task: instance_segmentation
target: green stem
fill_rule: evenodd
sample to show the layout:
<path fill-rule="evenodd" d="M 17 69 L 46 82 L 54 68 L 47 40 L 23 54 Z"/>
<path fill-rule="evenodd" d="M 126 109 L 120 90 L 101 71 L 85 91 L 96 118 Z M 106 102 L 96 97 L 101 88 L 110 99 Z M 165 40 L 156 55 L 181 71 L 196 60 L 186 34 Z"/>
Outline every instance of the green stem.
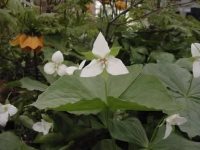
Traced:
<path fill-rule="evenodd" d="M 37 81 L 38 79 L 38 75 L 37 62 L 37 54 L 35 50 L 34 53 L 34 63 L 35 77 Z"/>

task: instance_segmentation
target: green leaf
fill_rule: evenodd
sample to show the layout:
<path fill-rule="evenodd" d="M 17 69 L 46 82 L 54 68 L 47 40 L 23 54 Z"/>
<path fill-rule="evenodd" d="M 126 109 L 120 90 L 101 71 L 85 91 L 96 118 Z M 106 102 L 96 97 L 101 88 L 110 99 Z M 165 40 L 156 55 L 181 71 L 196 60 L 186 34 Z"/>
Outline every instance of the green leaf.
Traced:
<path fill-rule="evenodd" d="M 89 52 L 83 52 L 80 54 L 84 55 L 85 59 L 90 60 L 96 59 L 95 58 L 92 52 L 93 51 L 87 51 Z"/>
<path fill-rule="evenodd" d="M 50 34 L 52 35 L 45 36 L 45 42 L 47 43 L 44 43 L 50 47 L 52 47 L 56 49 L 56 50 L 65 51 L 66 51 L 66 45 L 67 41 L 66 40 L 66 36 L 59 34 Z"/>
<path fill-rule="evenodd" d="M 132 66 L 128 68 L 130 72 L 129 74 L 120 76 L 109 76 L 108 80 L 107 81 L 107 95 L 111 97 L 115 97 L 118 98 L 122 93 L 126 91 L 127 87 L 129 87 L 135 80 L 140 74 L 142 71 L 142 65 L 135 65 L 133 66 Z M 119 85 L 121 86 L 118 86 L 116 89 L 116 85 Z"/>
<path fill-rule="evenodd" d="M 101 111 L 106 108 L 106 106 L 104 102 L 98 99 L 94 100 L 84 100 L 78 101 L 78 102 L 73 104 L 69 104 L 63 105 L 55 109 L 60 111 L 64 111 L 68 110 L 66 111 L 77 114 L 84 114 L 93 113 L 95 114 Z"/>
<path fill-rule="evenodd" d="M 100 76 L 92 78 L 81 78 L 78 76 L 64 76 L 59 79 L 50 86 L 43 94 L 39 96 L 37 101 L 33 105 L 40 109 L 49 108 L 57 108 L 61 110 L 64 108 L 59 106 L 67 105 L 66 106 L 66 111 L 68 107 L 70 111 L 74 110 L 75 109 L 70 107 L 74 106 L 77 107 L 77 105 L 83 108 L 77 108 L 77 111 L 80 110 L 82 111 L 84 107 L 87 108 L 87 105 L 79 104 L 80 103 L 76 104 L 75 103 L 80 101 L 81 100 L 87 102 L 89 102 L 86 100 L 91 100 L 91 106 L 92 104 L 92 100 L 94 100 L 98 98 L 105 101 L 106 100 L 105 91 L 104 89 L 105 85 L 104 80 Z M 102 105 L 102 102 L 99 102 L 100 105 Z M 96 110 L 96 107 L 94 107 L 94 110 Z M 97 105 L 94 103 L 93 103 L 93 104 Z"/>
<path fill-rule="evenodd" d="M 107 102 L 109 106 L 110 109 L 114 111 L 119 110 L 119 109 L 122 110 L 130 110 L 145 111 L 152 111 L 152 110 L 156 111 L 156 107 L 155 109 L 146 107 L 146 106 L 138 104 L 137 102 L 133 102 L 133 101 L 131 102 L 119 99 L 119 98 L 108 97 Z"/>
<path fill-rule="evenodd" d="M 154 140 L 149 144 L 149 148 L 147 149 L 158 150 L 199 150 L 200 148 L 200 143 L 198 142 L 194 142 L 183 137 L 174 133 L 171 133 L 169 137 L 168 138 L 164 140 L 162 139 L 164 136 L 164 128 L 160 128 L 162 129 L 159 129 Z"/>
<path fill-rule="evenodd" d="M 0 13 L 1 17 L 0 20 L 1 22 L 0 23 L 2 26 L 5 25 L 5 23 L 11 25 L 9 26 L 13 28 L 10 29 L 15 28 L 17 27 L 17 22 L 16 18 L 14 18 L 11 14 L 10 16 L 10 11 L 4 9 L 0 9 Z M 3 29 L 0 29 L 0 30 L 1 31 Z M 2 28 L 4 27 L 0 27 Z"/>
<path fill-rule="evenodd" d="M 3 132 L 5 133 L 1 133 L 0 136 L 0 149 L 3 150 L 37 150 L 24 144 L 17 136 L 10 132 Z"/>
<path fill-rule="evenodd" d="M 49 47 L 45 47 L 42 49 L 44 56 L 44 62 L 45 60 L 52 61 L 52 56 L 53 54 L 56 50 L 53 48 Z"/>
<path fill-rule="evenodd" d="M 145 72 L 148 74 L 154 75 L 158 77 L 168 89 L 168 93 L 170 94 L 172 98 L 176 100 L 177 103 L 180 107 L 172 111 L 166 111 L 169 115 L 173 113 L 178 113 L 182 116 L 186 117 L 187 118 L 187 122 L 183 125 L 179 126 L 182 131 L 187 133 L 190 137 L 194 137 L 198 135 L 200 135 L 200 127 L 199 129 L 200 123 L 200 103 L 199 99 L 200 95 L 200 78 L 196 78 L 194 79 L 192 75 L 185 69 L 182 68 L 177 65 L 173 64 L 149 64 L 145 66 Z"/>
<path fill-rule="evenodd" d="M 136 103 L 139 105 L 140 105 L 144 106 L 153 110 L 173 110 L 178 107 L 177 106 L 173 99 L 171 99 L 166 89 L 162 84 L 156 77 L 152 76 L 145 75 L 141 74 L 132 84 L 131 83 L 128 87 L 119 97 L 119 99 L 130 102 Z"/>
<path fill-rule="evenodd" d="M 116 144 L 114 140 L 110 139 L 105 139 L 101 141 L 96 144 L 92 150 L 121 150 L 121 148 L 119 148 Z"/>
<path fill-rule="evenodd" d="M 109 50 L 111 50 L 110 55 L 115 56 L 117 56 L 121 48 L 120 46 L 116 47 L 113 47 Z"/>
<path fill-rule="evenodd" d="M 82 78 L 77 75 L 70 76 L 66 76 L 62 77 L 53 83 L 44 93 L 39 96 L 37 101 L 33 105 L 40 109 L 47 109 L 45 108 L 56 109 L 62 111 L 72 111 L 78 113 L 82 113 L 85 111 L 86 113 L 97 112 L 103 110 L 106 106 L 113 110 L 118 109 L 141 110 L 170 110 L 176 107 L 173 100 L 169 96 L 165 88 L 158 79 L 152 76 L 146 75 L 141 74 L 142 69 L 142 65 L 136 65 L 129 68 L 130 72 L 128 75 L 110 76 L 106 79 L 99 76 L 88 78 Z"/>
<path fill-rule="evenodd" d="M 177 59 L 176 64 L 183 68 L 188 69 L 186 70 L 192 71 L 192 59 L 190 58 L 182 58 L 178 60 Z"/>
<path fill-rule="evenodd" d="M 30 79 L 31 78 L 26 77 L 24 78 L 23 78 L 20 80 L 19 80 L 21 84 L 21 87 L 31 91 L 36 90 L 41 91 L 45 91 L 48 86 L 38 81 Z"/>
<path fill-rule="evenodd" d="M 32 129 L 33 124 L 34 124 L 33 120 L 28 117 L 29 116 L 21 115 L 19 118 L 19 119 L 24 126 L 30 129 Z"/>
<path fill-rule="evenodd" d="M 156 61 L 157 62 L 167 62 L 171 63 L 174 62 L 175 58 L 173 54 L 165 52 L 152 52 L 150 56 L 150 59 L 152 59 Z"/>
<path fill-rule="evenodd" d="M 143 148 L 147 148 L 149 142 L 146 133 L 139 120 L 135 118 L 128 118 L 130 119 L 122 120 L 112 120 L 111 126 L 112 125 L 109 129 L 110 133 L 112 137 L 119 140 L 124 141 L 131 143 L 137 144 L 139 146 Z"/>
<path fill-rule="evenodd" d="M 50 133 L 46 135 L 38 134 L 38 135 L 34 141 L 36 143 L 48 143 L 46 144 L 50 143 L 54 143 L 52 144 L 56 145 L 56 143 L 61 143 L 59 142 L 64 141 L 64 138 L 62 134 L 58 133 Z"/>

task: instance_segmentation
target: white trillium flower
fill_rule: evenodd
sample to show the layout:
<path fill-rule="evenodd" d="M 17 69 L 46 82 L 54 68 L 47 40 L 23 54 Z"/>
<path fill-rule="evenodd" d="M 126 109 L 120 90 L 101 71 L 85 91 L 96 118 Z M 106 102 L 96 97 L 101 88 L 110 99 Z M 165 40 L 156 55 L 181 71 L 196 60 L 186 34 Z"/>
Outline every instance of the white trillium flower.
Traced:
<path fill-rule="evenodd" d="M 194 43 L 191 45 L 191 49 L 192 57 L 196 58 L 195 59 L 193 63 L 193 74 L 194 78 L 196 78 L 200 77 L 200 43 Z"/>
<path fill-rule="evenodd" d="M 115 56 L 110 55 L 110 50 L 108 44 L 105 39 L 101 32 L 100 32 L 97 38 L 94 43 L 92 53 L 98 58 L 93 60 L 92 60 L 89 65 L 82 69 L 80 76 L 83 77 L 93 77 L 98 75 L 102 73 L 105 68 L 107 72 L 112 75 L 120 75 L 129 73 L 128 69 L 126 67 L 120 59 L 113 57 Z"/>
<path fill-rule="evenodd" d="M 66 73 L 69 75 L 73 75 L 74 71 L 76 70 L 80 70 L 84 67 L 86 60 L 83 60 L 80 64 L 79 66 L 71 66 L 66 68 Z"/>
<path fill-rule="evenodd" d="M 44 134 L 42 135 L 47 135 L 48 134 L 51 127 L 52 127 L 52 123 L 46 122 L 45 120 L 41 119 L 41 122 L 35 122 L 37 123 L 33 124 L 33 127 L 32 127 L 34 131 L 40 132 Z"/>
<path fill-rule="evenodd" d="M 164 139 L 165 139 L 169 136 L 172 131 L 172 126 L 174 125 L 178 125 L 178 126 L 183 124 L 187 122 L 187 119 L 183 117 L 179 117 L 181 116 L 179 114 L 175 114 L 173 115 L 172 115 L 166 118 L 166 127 L 165 134 L 163 138 Z"/>
<path fill-rule="evenodd" d="M 10 104 L 6 104 L 4 105 L 0 104 L 0 125 L 4 127 L 5 127 L 10 116 L 12 116 L 16 114 L 18 110 L 17 109 L 16 107 Z"/>
<path fill-rule="evenodd" d="M 44 71 L 45 73 L 50 75 L 54 74 L 56 75 L 58 74 L 60 76 L 66 75 L 66 70 L 67 66 L 63 64 L 62 64 L 64 60 L 63 54 L 59 51 L 56 51 L 52 56 L 52 62 L 50 62 L 46 63 L 44 67 Z"/>

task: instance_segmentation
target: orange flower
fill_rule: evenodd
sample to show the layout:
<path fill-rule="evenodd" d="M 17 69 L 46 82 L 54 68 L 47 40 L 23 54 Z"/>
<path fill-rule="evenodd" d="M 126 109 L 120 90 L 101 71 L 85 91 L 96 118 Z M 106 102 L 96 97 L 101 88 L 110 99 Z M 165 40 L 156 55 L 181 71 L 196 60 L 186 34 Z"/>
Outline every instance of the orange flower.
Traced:
<path fill-rule="evenodd" d="M 43 38 L 41 35 L 40 37 L 34 36 L 28 36 L 21 46 L 21 48 L 29 51 L 30 50 L 38 51 L 38 53 L 43 46 Z"/>
<path fill-rule="evenodd" d="M 16 36 L 15 39 L 11 40 L 10 43 L 11 46 L 18 46 L 18 44 L 21 48 L 21 46 L 25 40 L 26 40 L 27 36 L 26 34 L 20 34 Z"/>
<path fill-rule="evenodd" d="M 118 10 L 125 10 L 127 7 L 127 3 L 123 0 L 119 0 L 115 2 L 115 5 Z"/>
<path fill-rule="evenodd" d="M 27 51 L 33 51 L 31 50 L 38 52 L 39 52 L 44 45 L 43 46 L 44 41 L 43 40 L 43 36 L 31 36 L 24 34 L 20 34 L 16 36 L 16 38 L 10 41 L 10 45 L 13 46 L 17 46 L 19 45 L 22 50 Z"/>

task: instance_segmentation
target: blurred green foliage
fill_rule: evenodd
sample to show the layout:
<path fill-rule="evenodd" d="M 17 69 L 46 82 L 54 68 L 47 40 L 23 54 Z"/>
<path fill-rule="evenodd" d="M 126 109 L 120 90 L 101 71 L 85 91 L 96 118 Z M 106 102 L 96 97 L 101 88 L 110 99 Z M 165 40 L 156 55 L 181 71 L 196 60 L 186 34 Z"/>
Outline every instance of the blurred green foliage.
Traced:
<path fill-rule="evenodd" d="M 45 109 L 39 110 L 33 107 L 29 107 L 48 86 L 58 79 L 43 73 L 43 66 L 46 61 L 51 59 L 51 55 L 57 50 L 62 51 L 64 55 L 66 64 L 76 64 L 85 59 L 91 60 L 91 50 L 95 39 L 99 31 L 105 35 L 113 54 L 122 60 L 128 66 L 137 64 L 160 63 L 177 63 L 170 69 L 179 70 L 168 75 L 164 74 L 170 83 L 172 77 L 182 73 L 187 74 L 188 80 L 182 81 L 185 83 L 191 80 L 191 60 L 186 58 L 191 57 L 190 47 L 191 43 L 200 42 L 200 22 L 191 16 L 184 17 L 177 13 L 177 7 L 180 7 L 175 2 L 166 0 L 165 6 L 161 6 L 161 0 L 127 0 L 128 4 L 127 9 L 120 11 L 115 8 L 115 0 L 111 0 L 109 5 L 101 3 L 101 8 L 99 14 L 95 14 L 88 10 L 88 4 L 92 4 L 92 0 L 47 0 L 42 3 L 37 0 L 29 6 L 22 3 L 18 0 L 0 0 L 0 102 L 4 104 L 7 100 L 18 107 L 19 111 L 18 115 L 10 120 L 5 129 L 0 129 L 0 139 L 1 137 L 0 148 L 9 139 L 13 139 L 13 144 L 25 150 L 32 148 L 25 145 L 24 143 L 37 149 L 46 150 L 62 150 L 69 149 L 78 150 L 101 149 L 105 150 L 115 149 L 134 150 L 132 149 L 157 150 L 160 146 L 163 150 L 172 149 L 178 149 L 176 143 L 180 142 L 181 149 L 187 149 L 196 150 L 200 149 L 199 136 L 194 136 L 199 132 L 198 128 L 193 128 L 190 134 L 188 126 L 182 128 L 189 133 L 190 137 L 182 132 L 178 129 L 166 140 L 162 140 L 162 136 L 164 132 L 163 128 L 158 128 L 158 126 L 163 119 L 164 115 L 161 111 L 154 112 L 135 110 L 129 111 L 125 110 L 111 111 L 106 109 L 105 105 L 94 100 L 93 103 L 85 103 L 81 106 L 85 109 L 95 106 L 101 105 L 105 110 L 98 114 L 83 115 L 80 110 L 80 115 L 74 115 L 69 112 L 62 112 L 66 106 L 58 108 L 59 111 Z M 19 47 L 12 47 L 8 42 L 20 33 L 25 33 L 31 35 L 43 35 L 45 44 L 41 52 L 36 55 L 22 51 Z M 38 134 L 31 129 L 33 123 L 42 118 L 53 121 L 54 125 L 53 132 L 45 136 Z M 126 105 L 120 101 L 110 98 L 110 105 L 114 108 L 144 108 L 139 106 L 138 102 L 133 105 L 126 103 Z M 171 85 L 164 90 L 175 95 L 170 95 L 174 100 L 177 91 L 170 90 Z M 199 98 L 195 95 L 192 99 L 196 108 Z M 147 103 L 145 108 L 150 107 L 156 109 L 157 103 L 152 107 L 153 103 Z M 116 82 L 121 86 L 125 80 L 119 78 Z M 183 112 L 189 114 L 196 113 L 187 108 Z M 156 83 L 165 85 L 164 81 L 155 79 Z M 137 86 L 145 88 L 141 80 Z M 191 114 L 190 119 L 199 120 L 198 115 L 193 118 Z M 7 150 L 14 150 L 12 145 Z M 80 108 L 80 104 L 76 104 L 76 108 Z M 14 133 L 3 132 L 12 130 Z M 156 75 L 160 73 L 158 68 Z M 189 85 L 188 91 L 192 90 Z M 95 85 L 100 84 L 99 80 Z M 74 108 L 70 104 L 69 108 Z M 13 133 L 21 138 L 16 137 Z M 151 74 L 151 70 L 147 73 Z M 176 81 L 180 81 L 178 77 Z"/>

